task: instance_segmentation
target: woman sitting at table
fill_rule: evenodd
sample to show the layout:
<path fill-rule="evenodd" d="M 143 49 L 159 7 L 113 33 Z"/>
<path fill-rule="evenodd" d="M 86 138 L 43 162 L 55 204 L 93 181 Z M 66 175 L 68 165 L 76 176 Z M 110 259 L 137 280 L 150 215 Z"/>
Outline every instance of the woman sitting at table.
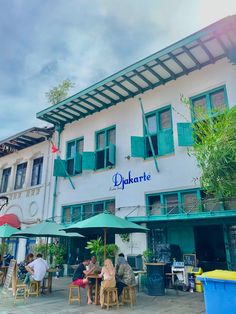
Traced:
<path fill-rule="evenodd" d="M 119 256 L 117 262 L 117 269 L 116 278 L 117 282 L 116 285 L 118 292 L 118 297 L 120 296 L 122 292 L 124 287 L 127 286 L 131 285 L 135 285 L 135 276 L 131 267 L 128 263 L 123 256 Z"/>
<path fill-rule="evenodd" d="M 104 265 L 102 268 L 101 273 L 99 276 L 104 279 L 103 280 L 101 284 L 100 295 L 100 302 L 102 309 L 104 306 L 104 290 L 111 287 L 112 288 L 116 286 L 115 273 L 115 267 L 114 267 L 112 262 L 110 259 L 106 259 L 104 263 Z"/>

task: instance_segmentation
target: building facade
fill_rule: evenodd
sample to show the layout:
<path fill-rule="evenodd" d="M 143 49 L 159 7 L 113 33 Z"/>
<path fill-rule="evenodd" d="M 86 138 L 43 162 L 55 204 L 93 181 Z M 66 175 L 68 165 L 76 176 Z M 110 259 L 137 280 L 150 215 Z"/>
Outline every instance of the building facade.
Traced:
<path fill-rule="evenodd" d="M 19 226 L 15 226 L 23 229 L 45 219 L 50 217 L 51 211 L 51 205 L 52 197 L 51 184 L 53 156 L 51 154 L 50 149 L 51 145 L 50 140 L 53 134 L 53 128 L 38 128 L 34 127 L 15 135 L 0 142 L 0 197 L 8 197 L 8 204 L 2 207 L 1 213 L 1 217 L 9 217 L 8 214 L 15 215 L 19 221 Z M 24 260 L 26 254 L 31 251 L 31 246 L 35 243 L 35 239 L 15 239 L 11 238 L 8 242 L 9 246 L 9 253 L 16 257 L 18 261 Z M 10 224 L 11 222 L 6 221 Z"/>

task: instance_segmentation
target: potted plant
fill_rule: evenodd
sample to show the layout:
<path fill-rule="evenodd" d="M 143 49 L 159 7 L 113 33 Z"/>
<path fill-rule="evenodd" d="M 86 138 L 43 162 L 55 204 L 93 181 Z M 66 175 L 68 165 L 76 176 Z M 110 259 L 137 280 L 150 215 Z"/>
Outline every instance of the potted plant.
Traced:
<path fill-rule="evenodd" d="M 102 265 L 104 262 L 104 245 L 102 240 L 100 236 L 98 239 L 92 240 L 87 242 L 86 250 L 87 249 L 89 250 L 91 254 L 94 254 L 97 258 L 99 264 Z M 114 258 L 116 254 L 118 251 L 118 246 L 115 244 L 107 244 L 106 247 L 106 256 L 114 261 Z"/>
<path fill-rule="evenodd" d="M 151 262 L 153 257 L 153 253 L 151 249 L 146 249 L 143 253 L 143 258 L 145 263 Z"/>

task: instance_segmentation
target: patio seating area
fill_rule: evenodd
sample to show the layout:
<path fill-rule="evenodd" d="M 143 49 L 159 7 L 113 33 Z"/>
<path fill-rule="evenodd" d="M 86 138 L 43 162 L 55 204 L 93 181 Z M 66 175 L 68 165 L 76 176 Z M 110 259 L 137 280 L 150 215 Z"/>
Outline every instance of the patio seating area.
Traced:
<path fill-rule="evenodd" d="M 43 294 L 38 297 L 29 297 L 25 301 L 21 299 L 17 300 L 14 305 L 14 299 L 12 293 L 4 294 L 2 287 L 0 290 L 0 314 L 18 314 L 22 313 L 27 314 L 32 313 L 32 309 L 36 309 L 38 313 L 62 313 L 66 314 L 73 313 L 94 313 L 98 311 L 101 313 L 107 313 L 107 309 L 101 309 L 100 306 L 86 304 L 86 291 L 81 288 L 81 304 L 74 302 L 72 304 L 68 304 L 69 291 L 68 287 L 71 282 L 71 277 L 61 277 L 57 279 L 53 278 L 53 291 L 49 294 Z M 198 293 L 178 292 L 178 295 L 174 289 L 168 289 L 165 296 L 156 297 L 148 296 L 145 292 L 138 292 L 137 299 L 137 303 L 131 308 L 129 304 L 121 306 L 118 308 L 114 307 L 109 310 L 109 313 L 126 313 L 130 311 L 135 311 L 135 313 L 154 312 L 158 314 L 204 314 L 205 312 L 204 307 L 203 294 Z"/>

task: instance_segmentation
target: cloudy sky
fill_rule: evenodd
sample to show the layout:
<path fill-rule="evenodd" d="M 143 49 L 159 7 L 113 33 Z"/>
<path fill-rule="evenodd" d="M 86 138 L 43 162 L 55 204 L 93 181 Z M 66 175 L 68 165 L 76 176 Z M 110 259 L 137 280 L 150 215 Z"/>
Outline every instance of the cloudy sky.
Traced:
<path fill-rule="evenodd" d="M 71 93 L 71 95 L 90 85 L 182 38 L 228 15 L 236 14 L 236 0 L 217 1 L 213 0 L 0 0 L 0 45 L 0 140 L 34 126 L 46 126 L 44 122 L 36 119 L 36 113 L 48 106 L 45 93 L 68 77 L 76 84 Z"/>

